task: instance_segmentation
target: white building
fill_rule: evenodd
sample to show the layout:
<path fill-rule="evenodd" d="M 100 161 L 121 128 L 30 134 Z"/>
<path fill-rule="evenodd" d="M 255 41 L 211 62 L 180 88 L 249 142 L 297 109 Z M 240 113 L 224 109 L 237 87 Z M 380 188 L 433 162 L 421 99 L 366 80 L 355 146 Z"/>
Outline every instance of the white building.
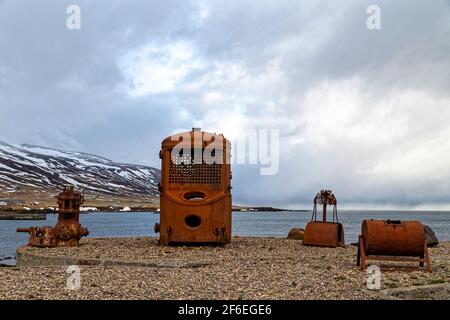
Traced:
<path fill-rule="evenodd" d="M 97 207 L 92 207 L 82 206 L 84 207 L 80 207 L 80 212 L 96 212 L 98 211 Z"/>

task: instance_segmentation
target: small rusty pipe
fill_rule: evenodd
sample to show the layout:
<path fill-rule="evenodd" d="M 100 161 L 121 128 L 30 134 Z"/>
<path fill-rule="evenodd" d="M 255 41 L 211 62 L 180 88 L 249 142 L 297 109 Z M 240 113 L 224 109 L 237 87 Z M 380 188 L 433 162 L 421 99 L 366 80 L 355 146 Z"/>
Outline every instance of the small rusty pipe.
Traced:
<path fill-rule="evenodd" d="M 31 232 L 31 228 L 17 228 L 16 232 L 17 231 L 18 232 L 25 233 L 29 233 Z"/>

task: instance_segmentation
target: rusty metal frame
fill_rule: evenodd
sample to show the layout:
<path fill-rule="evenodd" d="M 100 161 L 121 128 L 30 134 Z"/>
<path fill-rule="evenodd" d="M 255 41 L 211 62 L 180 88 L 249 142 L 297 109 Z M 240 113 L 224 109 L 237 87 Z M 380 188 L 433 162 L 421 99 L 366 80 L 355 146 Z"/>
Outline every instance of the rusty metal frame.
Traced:
<path fill-rule="evenodd" d="M 423 269 L 427 272 L 431 272 L 431 267 L 428 248 L 426 242 L 424 244 L 424 257 L 413 257 L 391 256 L 367 255 L 365 249 L 365 245 L 364 238 L 360 235 L 359 237 L 357 259 L 357 266 L 360 266 L 361 271 L 365 271 L 367 267 L 367 261 L 381 261 L 404 262 L 412 262 L 419 263 L 419 267 L 426 267 Z"/>

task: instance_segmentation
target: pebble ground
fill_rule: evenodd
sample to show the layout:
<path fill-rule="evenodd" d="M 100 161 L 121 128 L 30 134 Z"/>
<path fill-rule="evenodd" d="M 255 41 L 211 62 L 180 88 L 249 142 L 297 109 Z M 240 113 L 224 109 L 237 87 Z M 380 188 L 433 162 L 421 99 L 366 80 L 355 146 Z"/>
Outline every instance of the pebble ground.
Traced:
<path fill-rule="evenodd" d="M 129 267 L 81 266 L 81 287 L 77 290 L 67 290 L 66 285 L 69 275 L 66 271 L 67 267 L 0 267 L 0 299 L 234 299 L 380 299 L 379 291 L 367 289 L 367 273 L 360 271 L 356 264 L 356 247 L 350 246 L 335 249 L 302 246 L 301 241 L 269 238 L 234 238 L 231 244 L 221 247 L 160 247 L 155 238 L 135 238 L 119 239 L 83 239 L 80 246 L 75 248 L 25 248 L 28 253 L 50 256 L 62 256 L 161 263 L 162 267 Z M 408 268 L 397 270 L 390 270 L 395 264 L 387 262 L 378 264 L 382 267 L 381 289 L 424 285 L 450 282 L 450 242 L 443 242 L 438 247 L 430 249 L 432 272 L 414 271 Z M 196 263 L 198 267 L 190 267 L 187 263 Z"/>

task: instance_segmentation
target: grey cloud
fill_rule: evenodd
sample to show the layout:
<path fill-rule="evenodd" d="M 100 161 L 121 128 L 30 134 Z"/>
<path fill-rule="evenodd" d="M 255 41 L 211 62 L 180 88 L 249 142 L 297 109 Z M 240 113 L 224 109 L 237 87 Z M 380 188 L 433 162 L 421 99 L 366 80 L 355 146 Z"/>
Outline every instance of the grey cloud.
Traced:
<path fill-rule="evenodd" d="M 0 1 L 0 139 L 13 143 L 32 143 L 95 153 L 120 161 L 157 165 L 160 141 L 175 129 L 190 128 L 195 120 L 203 120 L 206 126 L 219 129 L 224 118 L 251 128 L 279 127 L 282 146 L 280 153 L 280 170 L 277 176 L 262 177 L 257 166 L 234 166 L 234 200 L 241 203 L 302 206 L 308 205 L 317 190 L 323 187 L 334 188 L 342 203 L 410 207 L 429 204 L 450 205 L 449 169 L 442 169 L 441 157 L 450 157 L 450 149 L 446 141 L 439 152 L 436 140 L 447 135 L 445 103 L 449 101 L 450 73 L 450 6 L 448 1 L 438 0 L 431 3 L 419 1 L 250 1 L 76 1 L 82 9 L 82 27 L 79 32 L 65 29 L 66 7 L 74 1 Z M 193 46 L 193 57 L 202 63 L 191 69 L 167 92 L 133 97 L 126 93 L 127 81 L 119 62 L 125 55 L 151 44 L 161 47 L 185 41 Z M 369 4 L 378 4 L 382 11 L 382 30 L 374 32 L 366 29 L 366 9 Z M 314 129 L 314 112 L 334 111 L 333 104 L 343 112 L 334 113 L 328 124 L 337 128 L 324 131 Z M 411 176 L 399 169 L 403 163 L 412 165 L 421 157 L 440 170 L 440 176 L 423 167 Z M 342 88 L 351 99 L 343 102 L 328 96 L 337 95 Z M 220 98 L 208 104 L 204 97 L 212 91 Z M 361 132 L 361 139 L 340 130 L 346 127 L 352 132 Z M 290 139 L 307 137 L 304 143 L 292 145 Z M 361 104 L 353 110 L 345 105 L 356 100 Z M 241 72 L 234 78 L 229 66 L 236 66 Z M 352 88 L 352 79 L 359 79 L 357 87 Z M 224 75 L 217 72 L 220 67 L 225 68 Z M 371 143 L 364 142 L 366 132 Z M 328 141 L 321 146 L 322 137 Z M 367 129 L 359 123 L 367 123 Z"/>

